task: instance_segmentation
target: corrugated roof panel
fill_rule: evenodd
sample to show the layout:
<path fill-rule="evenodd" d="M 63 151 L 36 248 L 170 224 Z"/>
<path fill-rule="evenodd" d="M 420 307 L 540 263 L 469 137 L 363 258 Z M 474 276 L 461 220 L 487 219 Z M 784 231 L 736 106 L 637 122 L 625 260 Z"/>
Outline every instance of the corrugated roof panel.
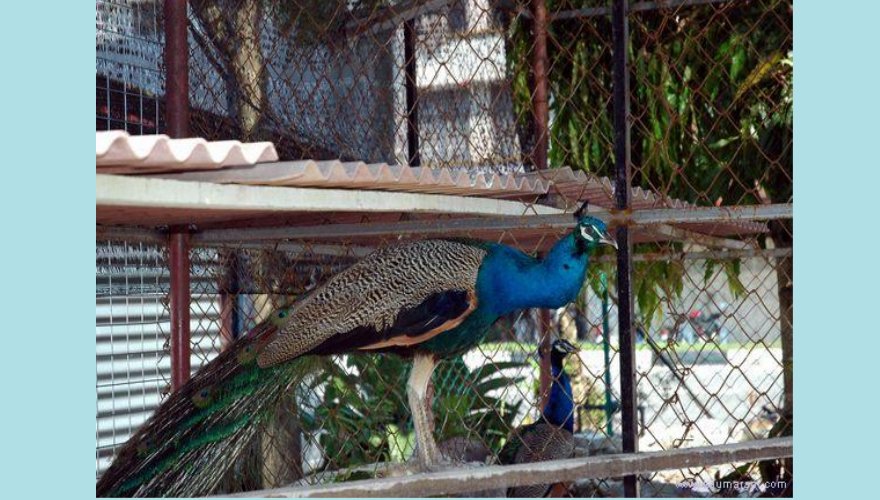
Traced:
<path fill-rule="evenodd" d="M 183 170 L 195 170 L 214 169 L 253 164 L 259 162 L 273 162 L 279 159 L 272 142 L 243 143 L 236 141 L 219 141 L 209 142 L 200 138 L 172 139 L 165 135 L 130 136 L 126 131 L 96 131 L 96 168 L 99 173 L 144 173 Z"/>
<path fill-rule="evenodd" d="M 138 179 L 144 184 L 133 191 L 134 197 L 125 198 L 122 178 L 111 181 L 112 176 L 98 176 L 99 183 L 115 183 L 116 189 L 103 193 L 106 199 L 103 203 L 99 194 L 95 217 L 99 224 L 148 225 L 196 224 L 201 227 L 216 226 L 241 227 L 290 223 L 284 216 L 294 217 L 300 226 L 306 216 L 298 212 L 321 212 L 324 223 L 337 223 L 346 214 L 334 213 L 317 201 L 323 195 L 314 195 L 309 203 L 301 192 L 296 207 L 285 189 L 269 192 L 268 187 L 325 188 L 361 190 L 364 195 L 370 191 L 388 191 L 471 197 L 467 201 L 474 204 L 478 198 L 517 199 L 531 203 L 546 193 L 557 193 L 571 206 L 588 199 L 594 206 L 614 210 L 614 186 L 611 180 L 566 167 L 526 173 L 515 166 L 498 167 L 433 169 L 376 163 L 307 160 L 278 162 L 275 153 L 262 158 L 255 151 L 269 143 L 243 144 L 232 141 L 208 143 L 201 139 L 171 140 L 163 136 L 130 137 L 122 131 L 97 134 L 96 155 L 99 172 L 146 173 L 163 179 Z M 766 232 L 766 224 L 750 221 L 726 221 L 722 222 L 680 224 L 679 228 L 710 236 L 737 236 Z M 637 186 L 632 188 L 632 209 L 695 207 L 684 200 L 672 199 Z M 465 201 L 447 201 L 433 208 L 427 198 L 416 204 L 422 211 L 434 214 L 476 213 L 481 211 L 455 209 Z M 371 205 L 361 202 L 359 213 L 385 212 L 391 214 L 409 212 L 414 208 L 396 207 L 385 197 Z M 149 198 L 138 201 L 151 183 L 168 185 Z M 345 194 L 336 193 L 336 200 L 346 199 L 335 212 L 349 211 L 352 204 Z M 678 239 L 682 236 L 655 234 L 658 240 Z M 238 190 L 221 203 L 222 194 L 233 188 Z M 272 193 L 275 204 L 253 202 L 266 200 Z M 262 186 L 263 192 L 257 193 L 249 186 Z M 184 194 L 199 202 L 183 202 Z M 549 208 L 530 203 L 529 208 Z M 220 168 L 238 163 L 236 168 Z M 198 188 L 187 194 L 187 187 Z M 249 150 L 254 154 L 244 159 Z"/>
<path fill-rule="evenodd" d="M 231 184 L 382 190 L 499 198 L 520 197 L 536 198 L 548 191 L 550 183 L 539 177 L 526 177 L 516 174 L 501 174 L 489 172 L 470 172 L 465 169 L 437 169 L 377 163 L 302 160 L 298 161 L 267 163 L 219 171 L 194 171 L 160 174 L 156 176 L 170 179 Z"/>

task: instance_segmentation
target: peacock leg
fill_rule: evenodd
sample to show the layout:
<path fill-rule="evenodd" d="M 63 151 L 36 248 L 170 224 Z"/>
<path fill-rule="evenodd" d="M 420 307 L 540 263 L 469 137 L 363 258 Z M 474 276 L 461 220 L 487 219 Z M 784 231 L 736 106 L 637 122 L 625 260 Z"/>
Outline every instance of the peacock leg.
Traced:
<path fill-rule="evenodd" d="M 428 388 L 436 363 L 433 355 L 416 354 L 414 359 L 407 385 L 407 394 L 416 434 L 416 452 L 419 464 L 423 470 L 434 470 L 440 463 L 441 457 L 433 436 L 434 425 L 432 408 L 432 402 L 428 398 Z"/>

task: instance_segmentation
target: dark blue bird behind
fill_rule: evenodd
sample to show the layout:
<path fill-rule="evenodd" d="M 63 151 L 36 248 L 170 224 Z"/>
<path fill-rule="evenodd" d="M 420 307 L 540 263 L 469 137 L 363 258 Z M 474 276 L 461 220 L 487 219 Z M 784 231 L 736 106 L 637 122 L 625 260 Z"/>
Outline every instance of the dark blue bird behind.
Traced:
<path fill-rule="evenodd" d="M 563 364 L 566 354 L 556 349 L 551 349 L 551 374 L 553 379 L 547 402 L 543 410 L 544 418 L 548 423 L 574 433 L 574 415 L 575 405 L 570 376 L 565 370 Z"/>
<path fill-rule="evenodd" d="M 553 343 L 550 353 L 552 381 L 549 395 L 541 416 L 536 422 L 516 429 L 499 454 L 499 463 L 504 464 L 515 464 L 545 461 L 572 457 L 574 452 L 574 416 L 575 406 L 570 378 L 564 368 L 564 361 L 567 355 L 577 351 L 576 347 L 564 340 L 558 340 Z M 564 485 L 544 484 L 537 484 L 510 488 L 507 497 L 545 497 L 552 491 L 565 491 Z"/>

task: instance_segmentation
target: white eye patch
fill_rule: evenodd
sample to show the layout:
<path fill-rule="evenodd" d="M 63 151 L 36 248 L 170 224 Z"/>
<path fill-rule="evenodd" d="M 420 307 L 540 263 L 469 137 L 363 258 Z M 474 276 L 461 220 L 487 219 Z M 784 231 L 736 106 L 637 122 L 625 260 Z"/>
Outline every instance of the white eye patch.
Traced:
<path fill-rule="evenodd" d="M 590 234 L 592 231 L 592 226 L 583 226 L 585 227 L 581 227 L 581 234 L 584 239 L 588 241 L 595 241 L 594 237 Z"/>

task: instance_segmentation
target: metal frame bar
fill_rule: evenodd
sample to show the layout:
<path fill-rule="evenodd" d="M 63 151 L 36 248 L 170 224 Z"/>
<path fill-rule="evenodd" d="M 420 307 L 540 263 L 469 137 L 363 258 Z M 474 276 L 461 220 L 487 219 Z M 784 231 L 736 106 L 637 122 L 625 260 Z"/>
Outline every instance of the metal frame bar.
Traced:
<path fill-rule="evenodd" d="M 282 241 L 262 240 L 219 241 L 215 242 L 198 233 L 191 236 L 191 241 L 198 244 L 224 246 L 231 243 L 237 248 L 271 249 L 281 251 L 301 253 L 309 249 L 316 255 L 363 257 L 374 251 L 375 247 L 359 245 L 346 245 L 299 243 Z M 718 260 L 748 258 L 780 258 L 793 256 L 793 248 L 769 248 L 727 249 L 723 248 L 718 250 L 673 252 L 638 253 L 633 255 L 633 261 L 664 261 L 687 260 Z M 110 226 L 96 226 L 96 240 L 135 241 L 162 244 L 167 244 L 167 235 L 157 230 Z M 597 262 L 616 262 L 616 255 L 602 255 L 593 258 Z"/>
<path fill-rule="evenodd" d="M 276 497 L 280 498 L 311 497 L 419 497 L 466 493 L 481 490 L 546 483 L 566 482 L 581 479 L 631 476 L 663 470 L 687 468 L 696 465 L 704 466 L 757 461 L 789 457 L 793 455 L 793 441 L 791 436 L 715 446 L 687 448 L 645 453 L 598 456 L 503 466 L 459 467 L 439 472 L 414 474 L 407 476 L 355 481 L 307 487 L 291 486 L 226 495 L 223 497 Z"/>
<path fill-rule="evenodd" d="M 359 36 L 374 34 L 393 29 L 400 25 L 421 15 L 431 13 L 446 7 L 453 0 L 409 0 L 396 5 L 387 7 L 377 15 L 355 20 L 346 24 L 346 30 L 350 33 Z M 735 2 L 739 0 L 661 0 L 659 1 L 645 1 L 633 3 L 628 9 L 632 12 L 637 12 L 712 4 Z M 548 22 L 570 19 L 578 19 L 610 15 L 612 10 L 607 7 L 596 7 L 592 8 L 572 9 L 548 14 Z M 516 10 L 518 14 L 530 19 L 534 18 L 532 13 L 525 9 L 518 7 L 516 2 L 510 1 L 503 1 L 500 6 Z"/>
<path fill-rule="evenodd" d="M 664 236 L 671 241 L 685 241 L 701 245 L 712 248 L 723 248 L 739 250 L 743 250 L 751 248 L 754 246 L 751 242 L 702 234 L 697 232 L 687 230 L 665 224 L 658 224 L 651 226 L 651 233 Z"/>
<path fill-rule="evenodd" d="M 167 243 L 167 234 L 157 230 L 138 227 L 124 226 L 108 226 L 96 225 L 96 240 L 129 241 L 134 241 L 164 245 Z"/>
<path fill-rule="evenodd" d="M 163 5 L 164 15 L 165 41 L 164 52 L 165 70 L 166 134 L 173 138 L 186 138 L 189 134 L 190 111 L 189 106 L 188 65 L 189 53 L 187 27 L 187 0 L 165 0 Z"/>
<path fill-rule="evenodd" d="M 635 209 L 625 213 L 612 213 L 607 221 L 612 225 L 625 224 L 647 225 L 664 223 L 668 224 L 681 223 L 703 223 L 758 220 L 791 219 L 793 215 L 793 205 L 789 203 L 776 204 L 709 207 L 665 208 L 653 209 Z"/>
<path fill-rule="evenodd" d="M 637 453 L 639 432 L 635 349 L 634 306 L 632 283 L 632 242 L 629 225 L 620 225 L 616 230 L 618 248 L 617 257 L 618 327 L 620 357 L 620 391 L 622 442 L 623 453 Z M 630 124 L 630 96 L 628 51 L 629 47 L 628 0 L 614 0 L 612 8 L 613 108 L 615 164 L 615 201 L 617 210 L 629 211 L 632 202 Z M 623 477 L 624 495 L 630 497 L 640 497 L 640 484 L 636 475 L 630 474 Z"/>
<path fill-rule="evenodd" d="M 171 382 L 172 390 L 176 390 L 183 386 L 190 378 L 190 356 L 191 352 L 190 335 L 190 235 L 186 232 L 178 230 L 171 233 L 168 241 L 170 277 L 170 305 L 171 333 L 170 340 Z"/>
<path fill-rule="evenodd" d="M 442 9 L 452 2 L 452 0 L 406 0 L 396 5 L 389 6 L 380 11 L 377 15 L 369 16 L 349 22 L 346 26 L 346 30 L 350 33 L 357 36 L 370 35 L 393 29 L 405 22 L 413 19 L 421 15 L 433 12 Z"/>
<path fill-rule="evenodd" d="M 682 7 L 687 7 L 719 3 L 731 3 L 738 0 L 662 0 L 660 1 L 647 1 L 637 2 L 630 5 L 628 10 L 631 12 L 642 12 L 665 9 L 667 10 Z M 608 7 L 591 7 L 593 8 L 570 9 L 551 13 L 549 17 L 551 22 L 566 20 L 570 20 L 583 19 L 602 16 L 607 16 L 611 14 L 612 9 Z M 531 18 L 531 14 L 524 9 L 517 9 L 519 14 L 527 18 Z M 511 2 L 504 2 L 510 7 L 515 8 L 515 3 Z"/>
<path fill-rule="evenodd" d="M 548 76 L 547 31 L 548 20 L 546 6 L 544 0 L 532 0 L 531 5 L 534 19 L 533 23 L 534 37 L 532 51 L 531 66 L 534 82 L 534 88 L 532 94 L 532 110 L 535 128 L 535 142 L 531 157 L 532 164 L 536 170 L 544 170 L 548 168 L 549 133 L 549 109 Z"/>
<path fill-rule="evenodd" d="M 189 84 L 188 63 L 189 53 L 187 28 L 188 24 L 187 12 L 188 2 L 184 0 L 165 0 L 163 7 L 164 11 L 165 45 L 164 50 L 166 99 L 166 120 L 167 134 L 173 138 L 183 138 L 189 135 L 190 111 L 189 106 Z M 177 390 L 189 380 L 190 374 L 191 335 L 190 328 L 190 248 L 189 233 L 182 230 L 177 230 L 170 234 L 168 241 L 170 277 L 170 305 L 171 328 L 170 341 L 171 381 L 172 390 Z"/>
<path fill-rule="evenodd" d="M 408 150 L 407 161 L 410 166 L 420 166 L 418 107 L 417 64 L 415 20 L 411 18 L 403 23 L 405 78 L 406 112 L 407 136 L 407 146 Z"/>
<path fill-rule="evenodd" d="M 633 255 L 633 262 L 651 262 L 662 261 L 666 262 L 690 260 L 721 260 L 751 258 L 762 258 L 771 259 L 789 257 L 793 255 L 793 248 L 778 248 L 776 249 L 759 249 L 725 250 L 666 253 L 661 252 L 649 253 L 641 253 Z M 616 262 L 616 256 L 612 255 L 603 255 L 594 258 L 595 262 Z"/>
<path fill-rule="evenodd" d="M 544 0 L 531 0 L 531 8 L 534 15 L 533 28 L 533 40 L 531 58 L 531 69 L 534 86 L 531 99 L 535 138 L 534 146 L 529 159 L 534 169 L 539 171 L 548 169 L 549 137 L 548 57 L 547 52 L 547 8 Z M 539 385 L 540 391 L 538 401 L 540 414 L 548 399 L 552 380 L 549 354 L 551 346 L 551 318 L 549 309 L 538 310 L 539 322 L 539 349 L 542 354 L 539 359 Z"/>
<path fill-rule="evenodd" d="M 327 238 L 341 238 L 371 236 L 445 234 L 451 232 L 484 231 L 504 231 L 518 229 L 567 229 L 573 226 L 572 215 L 567 213 L 533 215 L 474 217 L 429 220 L 403 221 L 387 223 L 331 224 L 309 226 L 287 227 L 221 229 L 207 230 L 193 235 L 193 240 L 202 243 L 218 243 L 242 241 Z M 792 209 L 790 204 L 776 205 L 763 205 L 751 207 L 697 207 L 685 209 L 654 209 L 615 213 L 591 210 L 590 214 L 606 221 L 612 226 L 715 222 L 784 219 L 792 217 Z"/>

